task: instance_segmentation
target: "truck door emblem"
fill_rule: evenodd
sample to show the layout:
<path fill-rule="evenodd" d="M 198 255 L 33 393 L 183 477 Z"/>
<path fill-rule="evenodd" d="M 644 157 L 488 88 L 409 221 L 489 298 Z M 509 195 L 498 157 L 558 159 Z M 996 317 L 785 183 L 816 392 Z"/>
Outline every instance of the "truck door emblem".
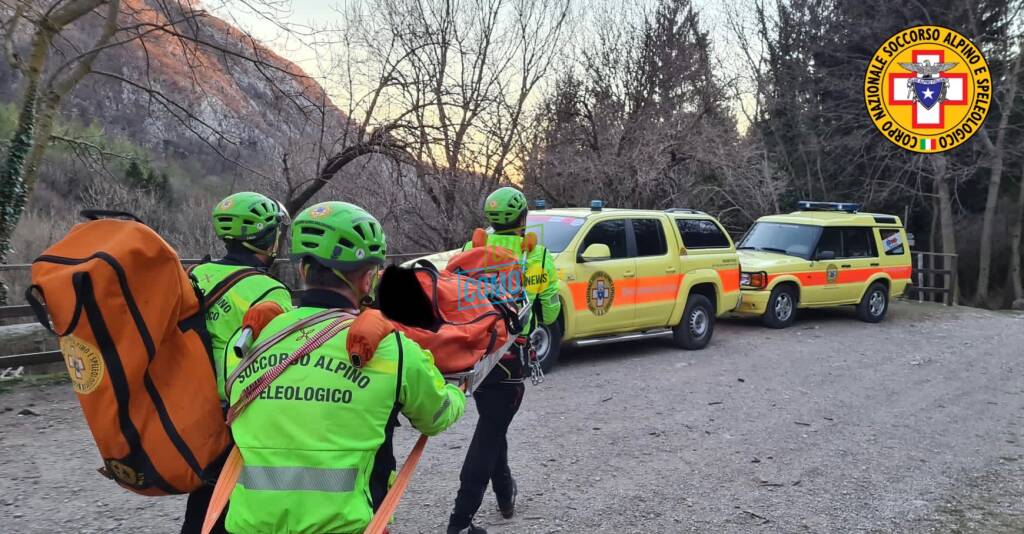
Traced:
<path fill-rule="evenodd" d="M 587 306 L 594 315 L 600 316 L 606 314 L 612 305 L 615 294 L 614 284 L 612 278 L 606 273 L 602 271 L 598 271 L 593 274 L 588 283 L 586 297 Z"/>

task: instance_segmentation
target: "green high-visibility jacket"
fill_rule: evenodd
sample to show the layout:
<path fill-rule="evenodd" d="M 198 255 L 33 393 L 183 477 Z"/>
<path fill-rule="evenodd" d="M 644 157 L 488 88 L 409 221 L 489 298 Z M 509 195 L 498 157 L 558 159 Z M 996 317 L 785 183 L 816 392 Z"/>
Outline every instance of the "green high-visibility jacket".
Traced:
<path fill-rule="evenodd" d="M 293 308 L 289 289 L 282 283 L 269 275 L 259 274 L 240 279 L 217 302 L 207 303 L 206 325 L 211 339 L 211 353 L 213 357 L 216 371 L 218 392 L 222 400 L 226 400 L 224 382 L 228 360 L 237 360 L 228 340 L 240 329 L 245 313 L 254 305 L 263 301 L 272 301 L 278 303 L 286 311 Z M 196 266 L 191 272 L 197 281 L 201 291 L 205 296 L 216 290 L 218 285 L 233 273 L 250 267 L 235 263 L 208 262 Z"/>
<path fill-rule="evenodd" d="M 429 353 L 397 332 L 385 337 L 371 361 L 362 369 L 352 366 L 345 348 L 347 329 L 286 370 L 232 424 L 233 435 L 245 464 L 231 497 L 225 526 L 232 533 L 362 533 L 389 489 L 396 467 L 391 440 L 399 412 L 405 415 L 417 430 L 432 436 L 448 428 L 464 413 L 465 395 L 456 387 L 446 384 Z M 239 374 L 230 391 L 232 405 L 237 402 L 243 389 L 329 324 L 330 320 L 293 334 L 271 347 Z M 275 319 L 264 329 L 256 343 L 323 309 L 304 305 Z"/>
<path fill-rule="evenodd" d="M 559 282 L 553 258 L 548 250 L 541 244 L 537 244 L 528 254 L 525 261 L 523 286 L 532 306 L 532 310 L 540 309 L 540 316 L 537 320 L 546 325 L 551 324 L 555 322 L 561 310 L 561 303 L 559 299 Z M 487 245 L 505 248 L 514 251 L 521 256 L 523 237 L 518 235 L 490 234 L 487 240 Z M 532 318 L 526 322 L 530 331 L 532 331 L 534 323 Z M 472 248 L 473 244 L 469 242 L 462 248 L 466 250 Z"/>

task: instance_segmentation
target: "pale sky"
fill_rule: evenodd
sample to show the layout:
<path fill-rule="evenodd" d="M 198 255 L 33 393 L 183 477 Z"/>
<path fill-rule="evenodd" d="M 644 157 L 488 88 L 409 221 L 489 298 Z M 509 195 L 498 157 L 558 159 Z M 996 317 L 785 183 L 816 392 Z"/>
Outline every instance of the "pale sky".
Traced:
<path fill-rule="evenodd" d="M 318 0 L 266 1 L 270 5 L 280 4 L 276 9 L 257 12 L 251 6 L 261 3 L 242 0 L 203 0 L 203 7 L 251 34 L 278 53 L 302 67 L 309 75 L 322 81 L 314 50 L 281 28 L 340 27 L 343 21 L 340 11 L 344 9 L 348 0 Z M 727 85 L 740 93 L 745 93 L 744 85 L 750 81 L 745 76 L 744 58 L 729 27 L 730 12 L 742 20 L 749 21 L 753 0 L 726 1 L 720 0 L 692 0 L 700 16 L 702 27 L 710 33 L 719 65 L 716 69 L 718 75 L 727 80 Z M 737 117 L 742 130 L 746 129 L 747 122 L 741 110 L 741 105 L 749 109 L 753 101 L 750 95 L 740 94 L 738 98 L 734 98 Z M 656 0 L 629 0 L 630 4 L 648 8 L 657 4 Z M 327 83 L 323 83 L 329 95 L 338 100 L 339 96 Z M 577 9 L 588 4 L 587 0 L 577 0 Z M 347 109 L 347 102 L 335 102 L 342 109 Z M 617 0 L 606 0 L 614 5 Z"/>

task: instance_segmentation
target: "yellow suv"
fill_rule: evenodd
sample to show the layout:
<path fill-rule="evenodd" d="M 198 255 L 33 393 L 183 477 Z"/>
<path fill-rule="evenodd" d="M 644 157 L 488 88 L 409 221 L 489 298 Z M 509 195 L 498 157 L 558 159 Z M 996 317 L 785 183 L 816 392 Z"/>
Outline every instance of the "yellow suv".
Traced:
<path fill-rule="evenodd" d="M 738 314 L 761 316 L 766 326 L 783 329 L 794 322 L 798 308 L 808 308 L 855 305 L 858 318 L 873 323 L 881 321 L 888 311 L 890 295 L 903 295 L 911 279 L 911 257 L 906 233 L 899 218 L 892 215 L 861 213 L 857 204 L 800 201 L 798 212 L 761 217 L 748 231 L 737 247 L 742 268 L 741 280 L 742 298 Z"/>
<path fill-rule="evenodd" d="M 578 345 L 637 339 L 651 336 L 672 335 L 676 344 L 684 349 L 701 349 L 711 340 L 716 317 L 734 310 L 739 302 L 739 261 L 733 242 L 716 219 L 700 211 L 677 209 L 665 211 L 646 210 L 604 209 L 601 201 L 593 201 L 591 208 L 546 209 L 532 210 L 527 215 L 527 231 L 535 233 L 554 256 L 560 284 L 562 312 L 556 324 L 535 330 L 533 341 L 544 369 L 550 369 L 558 359 L 562 341 L 573 341 Z M 425 257 L 441 269 L 457 250 Z"/>

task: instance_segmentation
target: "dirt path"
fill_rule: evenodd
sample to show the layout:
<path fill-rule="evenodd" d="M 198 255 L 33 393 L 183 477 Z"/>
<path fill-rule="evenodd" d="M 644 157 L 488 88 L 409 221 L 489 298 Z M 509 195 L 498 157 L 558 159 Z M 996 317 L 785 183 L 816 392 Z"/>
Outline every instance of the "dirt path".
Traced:
<path fill-rule="evenodd" d="M 500 520 L 489 495 L 478 520 L 492 532 L 1022 532 L 1024 521 L 1024 316 L 899 303 L 883 325 L 864 325 L 845 312 L 807 314 L 794 328 L 776 332 L 742 320 L 719 323 L 712 346 L 701 352 L 678 352 L 665 341 L 612 345 L 570 353 L 543 386 L 528 389 L 523 409 L 514 424 L 512 466 L 520 485 L 520 514 L 511 521 Z M 184 500 L 134 498 L 94 472 L 99 462 L 70 390 L 66 386 L 22 388 L 0 395 L 0 514 L 5 532 L 176 532 Z M 456 429 L 429 442 L 427 454 L 400 509 L 396 534 L 442 532 L 457 484 L 457 473 L 476 418 L 472 409 Z M 407 426 L 398 431 L 398 450 L 403 456 L 416 436 Z M 40 414 L 17 416 L 24 407 Z"/>

